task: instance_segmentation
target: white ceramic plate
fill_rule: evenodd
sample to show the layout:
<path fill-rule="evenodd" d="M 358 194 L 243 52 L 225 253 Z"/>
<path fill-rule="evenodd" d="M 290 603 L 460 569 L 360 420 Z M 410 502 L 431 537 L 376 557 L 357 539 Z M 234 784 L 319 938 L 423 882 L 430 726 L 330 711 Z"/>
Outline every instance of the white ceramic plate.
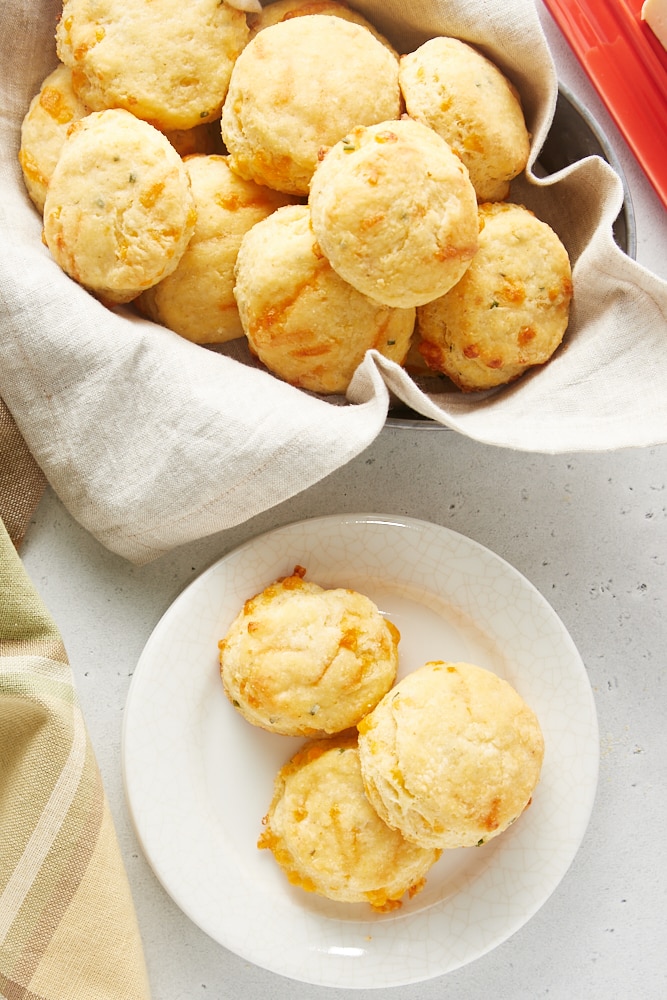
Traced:
<path fill-rule="evenodd" d="M 180 908 L 211 937 L 241 957 L 284 976 L 312 984 L 353 988 L 390 987 L 429 979 L 466 964 L 503 942 L 523 925 L 548 898 L 570 866 L 586 829 L 596 789 L 599 754 L 596 714 L 588 678 L 575 646 L 555 613 L 533 586 L 506 562 L 470 539 L 434 524 L 382 515 L 349 515 L 318 518 L 283 527 L 248 542 L 218 561 L 187 587 L 162 618 L 147 643 L 134 674 L 125 711 L 122 758 L 127 801 L 141 845 L 158 879 Z M 262 731 L 248 724 L 225 699 L 218 673 L 217 644 L 244 601 L 278 577 L 290 573 L 297 563 L 307 568 L 307 578 L 326 587 L 344 585 L 366 593 L 400 629 L 401 676 L 430 659 L 467 660 L 497 672 L 514 685 L 539 716 L 546 742 L 543 774 L 531 806 L 510 829 L 483 847 L 446 852 L 429 874 L 425 889 L 393 914 L 376 914 L 364 904 L 338 904 L 290 886 L 270 853 L 255 848 L 277 770 L 302 742 Z"/>

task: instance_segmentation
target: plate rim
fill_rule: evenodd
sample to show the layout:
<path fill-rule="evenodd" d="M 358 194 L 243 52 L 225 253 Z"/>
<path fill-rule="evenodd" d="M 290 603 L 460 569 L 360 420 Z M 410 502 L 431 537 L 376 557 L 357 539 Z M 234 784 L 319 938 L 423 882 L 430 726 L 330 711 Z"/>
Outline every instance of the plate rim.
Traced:
<path fill-rule="evenodd" d="M 245 540 L 214 560 L 183 587 L 156 622 L 139 656 L 126 698 L 121 737 L 121 767 L 126 806 L 133 829 L 145 858 L 155 877 L 173 901 L 192 922 L 219 944 L 246 960 L 273 973 L 311 985 L 354 989 L 405 986 L 433 979 L 468 964 L 493 950 L 520 930 L 549 899 L 569 870 L 587 830 L 594 805 L 599 774 L 599 732 L 596 706 L 587 671 L 575 644 L 557 612 L 529 579 L 503 557 L 469 536 L 447 526 L 401 514 L 351 513 L 317 515 L 294 520 L 259 533 Z M 241 557 L 245 550 L 256 546 L 268 538 L 285 534 L 287 540 L 294 531 L 308 529 L 311 533 L 325 524 L 341 529 L 347 526 L 363 527 L 370 524 L 430 532 L 463 546 L 484 559 L 491 559 L 538 602 L 566 645 L 579 673 L 578 679 L 587 694 L 588 745 L 597 748 L 587 763 L 590 771 L 585 809 L 580 808 L 576 835 L 569 849 L 567 860 L 562 862 L 556 874 L 551 876 L 543 896 L 511 922 L 509 927 L 500 929 L 481 946 L 462 960 L 440 964 L 424 973 L 397 976 L 377 982 L 355 982 L 340 976 L 298 974 L 262 960 L 255 947 L 242 949 L 223 934 L 212 932 L 209 923 L 186 902 L 156 865 L 152 850 L 146 843 L 133 808 L 126 750 L 129 722 L 133 714 L 133 699 L 140 684 L 134 680 L 141 675 L 142 663 L 153 642 L 168 625 L 175 608 L 187 599 L 191 590 L 202 586 L 210 575 L 221 571 L 229 560 Z M 445 905 L 441 899 L 428 910 Z M 421 911 L 400 918 L 418 917 Z"/>

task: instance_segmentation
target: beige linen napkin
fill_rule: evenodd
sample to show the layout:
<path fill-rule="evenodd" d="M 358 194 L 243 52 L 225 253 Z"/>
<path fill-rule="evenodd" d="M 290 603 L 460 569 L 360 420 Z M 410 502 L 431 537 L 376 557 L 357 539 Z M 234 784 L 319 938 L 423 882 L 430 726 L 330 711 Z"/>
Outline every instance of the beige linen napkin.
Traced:
<path fill-rule="evenodd" d="M 241 340 L 218 352 L 202 349 L 147 321 L 107 310 L 61 273 L 40 241 L 41 223 L 24 190 L 17 159 L 20 123 L 31 98 L 55 63 L 53 36 L 59 0 L 5 0 L 0 25 L 0 208 L 3 238 L 0 242 L 0 299 L 3 329 L 0 339 L 0 391 L 36 460 L 71 513 L 105 545 L 135 562 L 144 562 L 183 542 L 231 527 L 307 488 L 366 448 L 383 428 L 392 393 L 419 413 L 481 442 L 529 451 L 594 451 L 667 442 L 667 284 L 629 259 L 614 245 L 610 227 L 623 201 L 622 184 L 608 165 L 592 158 L 541 181 L 529 170 L 512 194 L 554 226 L 566 243 L 574 264 L 575 304 L 567 343 L 550 364 L 508 388 L 489 394 L 460 394 L 434 378 L 420 387 L 397 366 L 370 351 L 352 384 L 347 405 L 315 398 L 284 384 L 250 364 Z M 558 89 L 555 73 L 533 0 L 354 0 L 353 5 L 366 14 L 404 52 L 437 33 L 456 35 L 478 45 L 509 73 L 521 92 L 533 141 L 533 163 L 549 128 Z"/>
<path fill-rule="evenodd" d="M 72 675 L 58 631 L 29 581 L 10 537 L 0 520 L 0 996 L 14 1000 L 148 1000 L 149 989 L 134 908 L 100 776 L 74 690 Z"/>

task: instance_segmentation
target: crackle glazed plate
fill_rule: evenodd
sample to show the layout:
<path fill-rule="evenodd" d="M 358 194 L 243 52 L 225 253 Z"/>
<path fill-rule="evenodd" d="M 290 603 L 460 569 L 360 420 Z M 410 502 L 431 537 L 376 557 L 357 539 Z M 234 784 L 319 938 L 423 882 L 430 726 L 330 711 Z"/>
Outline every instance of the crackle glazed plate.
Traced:
<path fill-rule="evenodd" d="M 482 956 L 519 930 L 547 900 L 568 870 L 586 830 L 596 790 L 599 756 L 596 711 L 586 671 L 570 637 L 550 605 L 517 570 L 477 543 L 444 527 L 408 518 L 365 514 L 321 517 L 281 527 L 243 544 L 210 567 L 184 590 L 155 627 L 134 672 L 125 711 L 122 754 L 126 798 L 139 841 L 157 878 L 185 914 L 213 939 L 250 962 L 292 979 L 323 986 L 353 988 L 394 987 L 441 976 Z M 256 847 L 277 771 L 303 741 L 262 731 L 248 724 L 226 700 L 218 674 L 217 645 L 245 600 L 299 564 L 307 569 L 307 578 L 325 587 L 348 586 L 368 595 L 401 632 L 399 677 L 432 659 L 472 661 L 505 677 L 538 714 L 547 747 L 542 775 L 531 806 L 510 829 L 481 847 L 447 851 L 429 873 L 425 888 L 396 911 L 376 914 L 367 904 L 340 904 L 291 886 L 270 853 Z"/>

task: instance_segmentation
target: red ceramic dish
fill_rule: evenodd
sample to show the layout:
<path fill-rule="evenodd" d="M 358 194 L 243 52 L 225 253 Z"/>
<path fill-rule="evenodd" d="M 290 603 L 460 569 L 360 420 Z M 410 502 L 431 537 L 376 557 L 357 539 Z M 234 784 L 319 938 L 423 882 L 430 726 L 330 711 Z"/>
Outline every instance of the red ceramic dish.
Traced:
<path fill-rule="evenodd" d="M 666 208 L 667 204 L 667 53 L 648 26 L 640 17 L 643 0 L 543 0 L 558 25 Z"/>

